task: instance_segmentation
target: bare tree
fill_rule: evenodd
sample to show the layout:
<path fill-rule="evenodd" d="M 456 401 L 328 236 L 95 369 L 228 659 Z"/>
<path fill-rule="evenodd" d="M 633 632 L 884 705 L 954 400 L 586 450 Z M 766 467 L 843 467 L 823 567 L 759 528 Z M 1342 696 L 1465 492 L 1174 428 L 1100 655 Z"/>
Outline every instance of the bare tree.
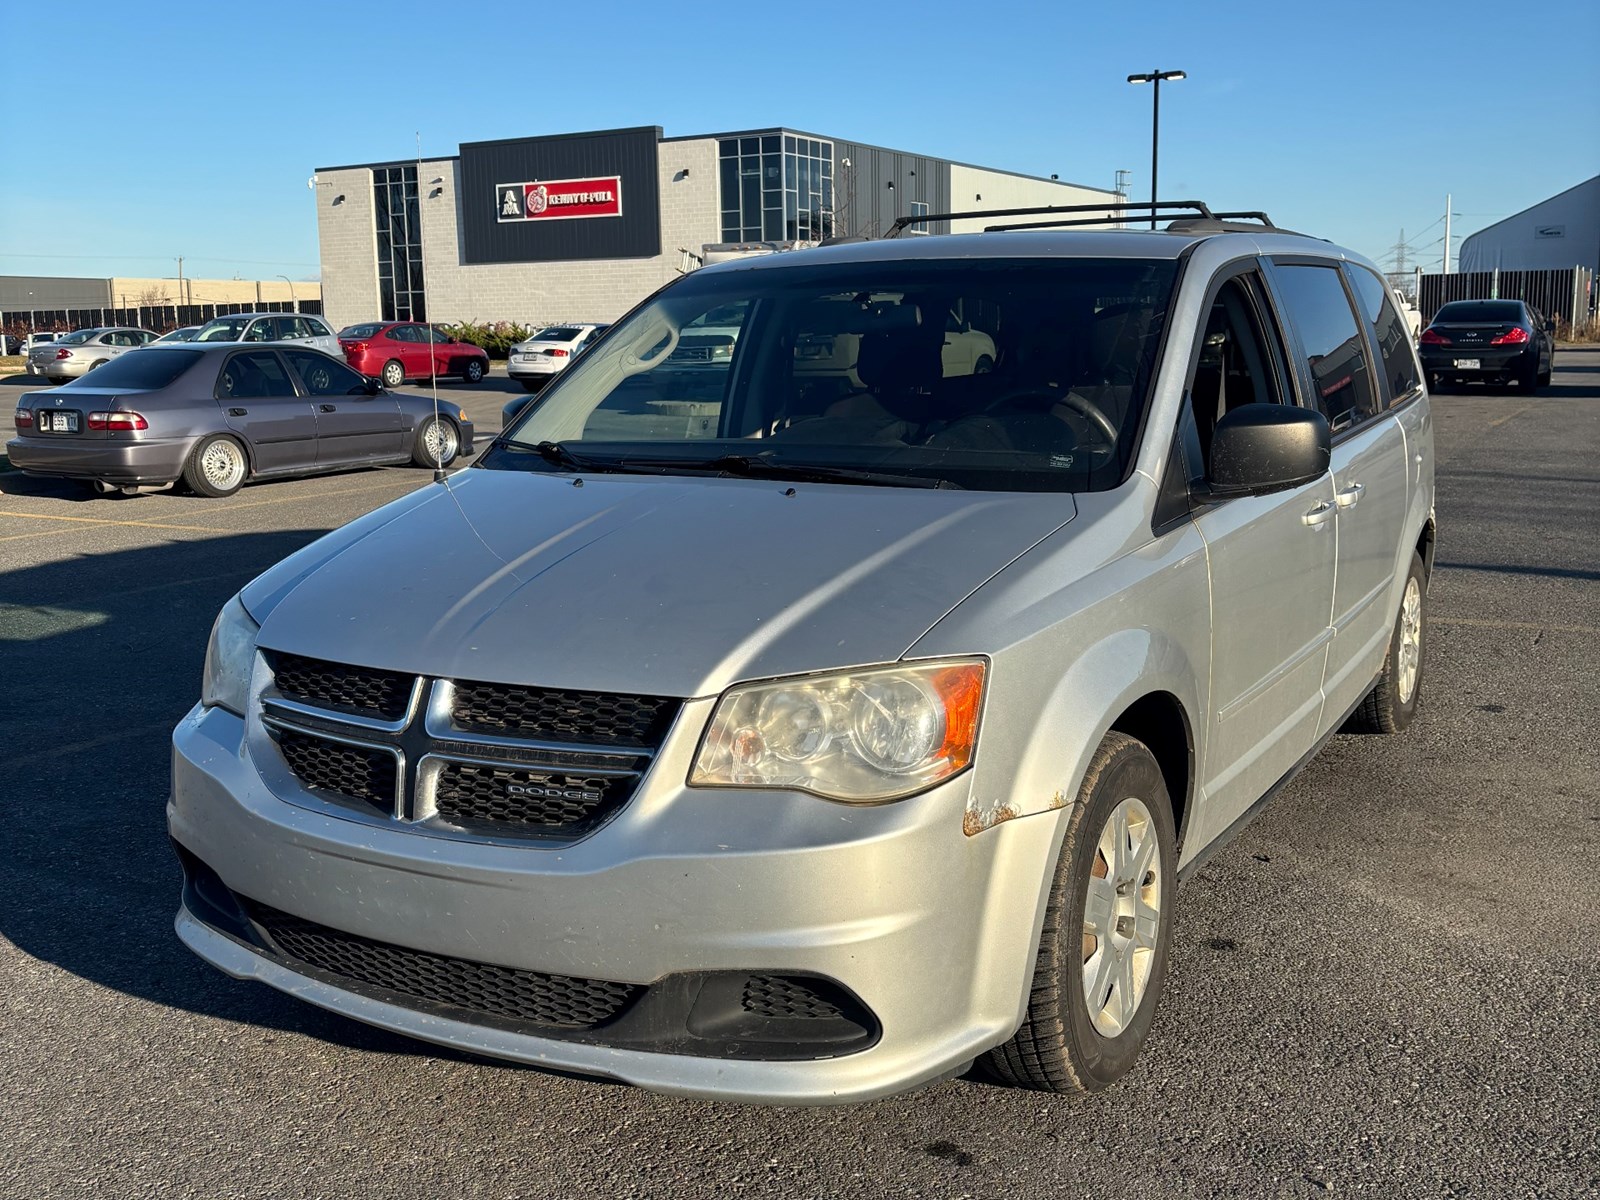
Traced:
<path fill-rule="evenodd" d="M 171 305 L 172 301 L 167 294 L 165 286 L 160 284 L 151 284 L 142 289 L 135 297 L 136 305 L 140 307 L 162 307 Z"/>

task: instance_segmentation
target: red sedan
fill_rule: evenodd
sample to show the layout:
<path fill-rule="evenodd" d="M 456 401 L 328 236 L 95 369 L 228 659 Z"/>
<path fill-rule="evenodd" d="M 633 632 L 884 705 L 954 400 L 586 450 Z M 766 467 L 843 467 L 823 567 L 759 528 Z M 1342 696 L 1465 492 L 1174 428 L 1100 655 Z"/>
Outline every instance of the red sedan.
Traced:
<path fill-rule="evenodd" d="M 469 383 L 478 383 L 489 370 L 488 354 L 478 346 L 460 342 L 432 326 L 410 322 L 379 322 L 349 326 L 339 333 L 339 342 L 350 365 L 363 374 L 379 377 L 387 388 L 399 387 L 406 379 L 425 379 L 434 376 L 459 376 Z"/>

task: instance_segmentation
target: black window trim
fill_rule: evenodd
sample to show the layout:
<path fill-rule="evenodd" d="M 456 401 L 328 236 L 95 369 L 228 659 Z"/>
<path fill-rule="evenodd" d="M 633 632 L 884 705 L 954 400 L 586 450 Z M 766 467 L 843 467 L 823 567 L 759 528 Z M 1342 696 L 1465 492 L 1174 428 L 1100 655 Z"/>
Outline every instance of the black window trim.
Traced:
<path fill-rule="evenodd" d="M 1205 486 L 1198 434 L 1193 415 L 1192 393 L 1204 340 L 1204 323 L 1200 324 L 1185 369 L 1179 412 L 1152 516 L 1152 534 L 1159 537 L 1178 527 L 1198 510 L 1228 501 L 1211 497 Z M 1246 302 L 1252 307 L 1267 342 L 1262 348 L 1270 362 L 1281 404 L 1303 406 L 1292 363 L 1284 360 L 1290 349 L 1272 293 L 1265 285 L 1266 261 L 1255 253 L 1222 264 L 1212 275 L 1202 299 L 1201 315 L 1206 321 L 1220 291 L 1227 283 L 1243 278 Z"/>
<path fill-rule="evenodd" d="M 1359 295 L 1355 294 L 1354 271 L 1364 271 L 1379 281 L 1383 290 L 1383 300 L 1389 304 L 1402 324 L 1406 322 L 1395 303 L 1389 284 L 1381 275 L 1362 264 L 1345 260 L 1342 264 L 1345 273 L 1347 289 L 1355 298 L 1358 320 L 1365 320 L 1370 362 L 1383 363 L 1381 346 L 1378 342 L 1376 321 L 1367 319 L 1360 305 Z M 1386 401 L 1382 411 L 1373 418 L 1395 412 L 1413 403 L 1423 395 L 1425 390 L 1425 374 L 1407 325 L 1407 346 L 1415 368 L 1417 382 L 1402 396 L 1390 396 L 1390 383 L 1386 366 L 1381 375 L 1382 398 Z"/>
<path fill-rule="evenodd" d="M 1368 323 L 1344 269 L 1346 261 L 1343 257 L 1324 257 L 1307 254 L 1274 254 L 1264 256 L 1266 280 L 1276 308 L 1281 314 L 1287 311 L 1275 268 L 1291 266 L 1310 266 L 1333 270 L 1338 278 L 1352 317 L 1362 335 L 1361 344 L 1369 380 L 1377 400 L 1382 401 L 1386 390 L 1379 386 L 1379 373 L 1375 366 L 1374 336 L 1367 332 Z M 1284 334 L 1291 341 L 1294 359 L 1293 367 L 1302 406 L 1320 412 L 1322 407 L 1316 400 L 1316 387 L 1310 375 L 1310 365 L 1298 327 L 1290 320 L 1283 323 Z M 1331 445 L 1336 447 L 1358 434 L 1365 432 L 1373 423 L 1390 415 L 1391 410 L 1383 405 L 1378 411 L 1365 418 L 1332 430 Z"/>

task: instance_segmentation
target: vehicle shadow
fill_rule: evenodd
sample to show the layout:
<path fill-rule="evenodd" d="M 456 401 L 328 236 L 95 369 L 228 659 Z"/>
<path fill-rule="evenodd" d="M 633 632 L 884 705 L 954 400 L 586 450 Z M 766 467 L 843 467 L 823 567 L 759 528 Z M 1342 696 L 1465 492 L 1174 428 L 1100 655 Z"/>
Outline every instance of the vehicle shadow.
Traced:
<path fill-rule="evenodd" d="M 25 954 L 104 987 L 173 1008 L 267 1028 L 290 1030 L 344 1045 L 384 1052 L 468 1058 L 367 1027 L 287 998 L 269 988 L 230 979 L 191 955 L 172 932 L 182 879 L 165 831 L 171 729 L 196 700 L 208 629 L 222 604 L 256 573 L 326 532 L 317 528 L 177 542 L 60 560 L 0 574 L 0 745 L 5 747 L 8 828 L 0 864 L 0 935 Z"/>

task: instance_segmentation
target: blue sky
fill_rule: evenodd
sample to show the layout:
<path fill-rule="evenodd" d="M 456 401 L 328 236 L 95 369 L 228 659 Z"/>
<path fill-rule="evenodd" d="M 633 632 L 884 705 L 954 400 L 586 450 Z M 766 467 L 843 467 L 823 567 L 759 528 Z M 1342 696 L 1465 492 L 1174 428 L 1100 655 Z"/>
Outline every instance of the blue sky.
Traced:
<path fill-rule="evenodd" d="M 1190 78 L 1162 87 L 1161 192 L 1232 208 L 1265 208 L 1278 223 L 1327 237 L 1384 262 L 1402 228 L 1430 269 L 1438 269 L 1446 192 L 1453 193 L 1457 233 L 1468 233 L 1600 172 L 1600 2 L 1504 3 L 1237 2 L 1210 11 L 1194 4 L 953 3 L 696 6 L 619 0 L 589 7 L 389 3 L 376 7 L 150 3 L 73 3 L 70 20 L 42 3 L 10 7 L 0 101 L 7 116 L 0 197 L 0 274 L 172 276 L 180 253 L 191 277 L 317 277 L 316 218 L 306 180 L 316 166 L 410 157 L 419 130 L 425 155 L 450 154 L 463 141 L 659 123 L 668 136 L 779 125 L 1110 188 L 1117 168 L 1131 169 L 1133 196 L 1148 197 L 1151 89 L 1124 83 L 1129 72 L 1183 68 Z"/>

